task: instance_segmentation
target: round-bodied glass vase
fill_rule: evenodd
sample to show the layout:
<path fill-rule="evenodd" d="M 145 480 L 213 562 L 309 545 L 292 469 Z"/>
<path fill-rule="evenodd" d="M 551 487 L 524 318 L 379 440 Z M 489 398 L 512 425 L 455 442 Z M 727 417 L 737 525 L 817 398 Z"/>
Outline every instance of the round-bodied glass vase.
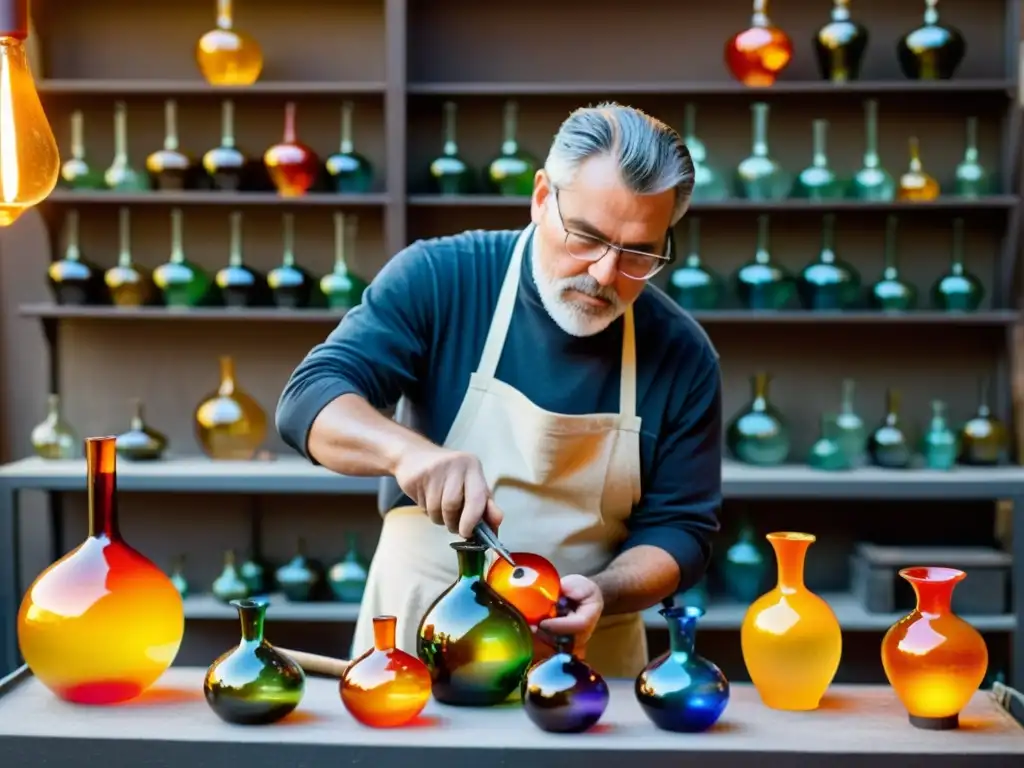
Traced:
<path fill-rule="evenodd" d="M 522 682 L 521 691 L 524 710 L 531 721 L 542 730 L 555 733 L 582 733 L 597 724 L 608 706 L 610 695 L 607 683 L 594 669 L 572 653 L 573 639 L 568 636 L 555 636 L 554 641 L 554 654 L 530 667 Z"/>
<path fill-rule="evenodd" d="M 162 570 L 122 540 L 118 522 L 116 487 L 116 437 L 89 437 L 85 441 L 89 519 L 88 537 L 83 543 L 43 571 L 30 586 L 23 599 L 16 622 L 20 652 L 36 678 L 60 698 L 78 704 L 104 705 L 117 704 L 136 698 L 156 682 L 176 658 L 184 633 L 184 613 L 182 600 L 172 581 Z"/>
<path fill-rule="evenodd" d="M 767 535 L 777 559 L 778 582 L 775 588 L 759 598 L 749 607 L 741 627 L 742 655 L 751 680 L 765 705 L 778 710 L 803 711 L 816 709 L 836 674 L 841 657 L 842 641 L 840 625 L 829 605 L 804 585 L 804 566 L 807 549 L 817 539 L 813 534 L 792 532 L 776 532 Z"/>
<path fill-rule="evenodd" d="M 530 625 L 535 626 L 544 619 L 554 617 L 561 592 L 560 577 L 554 565 L 544 557 L 532 553 L 512 552 L 512 560 L 516 563 L 514 567 L 502 558 L 497 558 L 489 569 L 486 578 L 487 583 L 503 598 L 521 612 Z"/>
<path fill-rule="evenodd" d="M 977 630 L 952 612 L 951 603 L 954 587 L 967 576 L 963 571 L 942 567 L 914 567 L 900 570 L 899 575 L 911 584 L 918 598 L 915 610 L 895 623 L 884 636 L 881 649 L 882 663 L 889 681 L 908 713 L 911 724 L 919 728 L 931 730 L 949 730 L 959 727 L 959 714 L 982 683 L 988 667 L 988 653 L 985 641 Z"/>
<path fill-rule="evenodd" d="M 429 606 L 421 621 L 417 633 L 417 654 L 431 673 L 433 697 L 439 702 L 459 706 L 492 706 L 503 702 L 518 689 L 533 657 L 533 637 L 526 618 L 485 582 L 484 575 L 486 546 L 468 541 L 451 543 L 458 556 L 458 579 Z"/>
<path fill-rule="evenodd" d="M 718 721 L 728 704 L 730 693 L 729 683 L 722 672 L 716 665 L 697 654 L 695 650 L 695 638 L 697 622 L 704 614 L 704 609 L 694 606 L 672 606 L 659 611 L 668 624 L 670 647 L 669 651 L 652 661 L 637 677 L 634 688 L 635 695 L 645 714 L 659 729 L 676 732 L 695 733 L 709 729 Z"/>
<path fill-rule="evenodd" d="M 207 702 L 216 715 L 226 722 L 241 725 L 265 725 L 279 721 L 295 710 L 304 695 L 305 685 L 305 674 L 299 664 L 269 644 L 264 638 L 264 622 L 269 601 L 264 598 L 248 598 L 230 602 L 238 611 L 241 624 L 241 639 L 239 645 L 222 655 L 209 667 L 204 682 L 204 693 Z"/>
<path fill-rule="evenodd" d="M 347 668 L 340 682 L 340 696 L 345 707 L 356 720 L 365 725 L 377 728 L 399 727 L 414 722 L 431 697 L 431 674 L 421 660 L 396 647 L 396 616 L 375 616 L 373 620 L 374 646 L 355 659 Z"/>

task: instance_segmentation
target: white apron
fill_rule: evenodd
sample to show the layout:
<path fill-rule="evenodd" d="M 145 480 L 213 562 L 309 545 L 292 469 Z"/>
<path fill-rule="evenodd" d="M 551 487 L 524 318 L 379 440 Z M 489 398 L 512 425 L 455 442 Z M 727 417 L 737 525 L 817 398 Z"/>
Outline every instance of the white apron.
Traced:
<path fill-rule="evenodd" d="M 549 559 L 561 574 L 595 575 L 609 564 L 627 533 L 626 523 L 640 496 L 640 419 L 636 414 L 635 342 L 632 307 L 624 315 L 619 414 L 564 415 L 543 410 L 510 385 L 494 378 L 515 305 L 525 248 L 533 230 L 532 223 L 518 238 L 502 287 L 477 371 L 472 374 L 468 389 L 444 446 L 478 456 L 493 497 L 505 516 L 497 535 L 511 551 L 533 552 Z M 383 613 L 397 616 L 397 647 L 415 655 L 418 624 L 432 601 L 457 579 L 457 557 L 448 544 L 462 539 L 431 521 L 419 507 L 402 507 L 387 511 L 371 566 L 353 641 L 353 655 L 373 646 L 372 618 Z M 640 614 L 604 615 L 585 649 L 585 659 L 606 677 L 634 678 L 648 662 L 646 636 Z"/>

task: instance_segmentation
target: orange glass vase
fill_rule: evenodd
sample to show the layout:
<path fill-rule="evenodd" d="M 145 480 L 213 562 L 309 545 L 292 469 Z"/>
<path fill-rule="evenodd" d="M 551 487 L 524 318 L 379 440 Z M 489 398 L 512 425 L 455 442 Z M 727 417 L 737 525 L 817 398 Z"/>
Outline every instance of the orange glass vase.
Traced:
<path fill-rule="evenodd" d="M 766 87 L 774 84 L 779 74 L 792 60 L 793 50 L 791 39 L 784 31 L 772 24 L 767 12 L 768 0 L 754 0 L 751 26 L 731 37 L 725 47 L 725 62 L 734 78 L 748 87 Z"/>
<path fill-rule="evenodd" d="M 533 553 L 512 553 L 512 559 L 516 563 L 514 567 L 500 557 L 491 565 L 485 580 L 497 593 L 521 612 L 530 625 L 534 626 L 544 619 L 556 616 L 556 608 L 560 595 L 560 577 L 556 569 L 547 559 Z"/>
<path fill-rule="evenodd" d="M 396 618 L 392 616 L 377 616 L 373 618 L 374 646 L 352 662 L 343 675 L 340 685 L 340 693 L 343 704 L 356 720 L 365 725 L 378 728 L 398 727 L 408 724 L 417 718 L 430 698 L 432 686 L 430 674 L 425 664 L 416 657 L 396 648 Z"/>
<path fill-rule="evenodd" d="M 169 577 L 121 539 L 117 517 L 115 436 L 85 439 L 88 474 L 89 534 L 85 542 L 46 569 L 30 586 L 22 602 L 18 617 L 18 641 L 23 658 L 36 677 L 59 697 L 73 703 L 98 705 L 115 704 L 136 698 L 160 678 L 176 657 L 184 632 L 183 600 Z"/>
<path fill-rule="evenodd" d="M 841 656 L 842 641 L 839 623 L 828 604 L 806 588 L 803 577 L 806 551 L 817 538 L 807 533 L 777 532 L 766 535 L 776 554 L 778 577 L 777 586 L 754 602 L 748 609 L 741 628 L 741 642 L 743 658 L 752 682 L 766 706 L 780 710 L 803 711 L 816 709 L 837 672 Z"/>
<path fill-rule="evenodd" d="M 956 729 L 959 724 L 959 713 L 978 689 L 987 671 L 988 653 L 985 641 L 977 630 L 951 611 L 953 587 L 967 576 L 964 571 L 941 567 L 915 567 L 901 570 L 898 574 L 913 586 L 917 597 L 916 609 L 894 624 L 885 635 L 881 648 L 882 662 L 888 679 L 909 714 L 910 722 L 916 727 L 933 730 Z"/>

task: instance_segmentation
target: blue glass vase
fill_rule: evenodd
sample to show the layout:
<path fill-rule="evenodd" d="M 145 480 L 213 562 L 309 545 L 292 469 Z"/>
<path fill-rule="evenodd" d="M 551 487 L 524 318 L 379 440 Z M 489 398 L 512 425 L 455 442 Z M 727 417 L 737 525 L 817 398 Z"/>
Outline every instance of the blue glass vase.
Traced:
<path fill-rule="evenodd" d="M 554 638 L 555 654 L 531 667 L 524 678 L 521 689 L 524 710 L 531 721 L 542 730 L 557 733 L 583 733 L 599 721 L 607 707 L 610 695 L 606 682 L 595 670 L 572 653 L 572 637 L 560 636 Z"/>
<path fill-rule="evenodd" d="M 729 699 L 729 684 L 720 668 L 695 653 L 695 639 L 697 620 L 705 614 L 702 609 L 691 606 L 666 607 L 659 612 L 667 620 L 670 639 L 670 650 L 650 663 L 636 679 L 635 694 L 645 714 L 658 728 L 668 731 L 694 733 L 705 731 L 716 723 L 725 709 Z"/>

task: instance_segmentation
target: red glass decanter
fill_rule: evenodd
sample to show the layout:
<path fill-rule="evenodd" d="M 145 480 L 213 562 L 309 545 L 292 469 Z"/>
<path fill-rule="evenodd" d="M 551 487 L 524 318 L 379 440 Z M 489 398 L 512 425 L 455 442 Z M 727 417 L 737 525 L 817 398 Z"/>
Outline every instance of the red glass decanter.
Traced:
<path fill-rule="evenodd" d="M 743 84 L 750 87 L 767 87 L 774 84 L 778 75 L 792 60 L 793 50 L 791 39 L 784 31 L 772 24 L 767 12 L 768 0 L 754 0 L 751 26 L 731 37 L 725 46 L 725 61 L 732 75 Z"/>
<path fill-rule="evenodd" d="M 270 177 L 281 196 L 288 197 L 296 197 L 305 194 L 317 180 L 320 168 L 320 160 L 311 148 L 296 139 L 296 107 L 294 102 L 287 102 L 285 113 L 285 124 L 282 142 L 269 148 L 264 155 L 264 161 Z"/>
<path fill-rule="evenodd" d="M 547 559 L 532 553 L 517 552 L 512 554 L 515 566 L 500 558 L 496 559 L 487 573 L 486 581 L 497 593 L 521 612 L 531 626 L 536 626 L 542 620 L 554 617 L 561 592 L 560 577 L 555 567 Z"/>

